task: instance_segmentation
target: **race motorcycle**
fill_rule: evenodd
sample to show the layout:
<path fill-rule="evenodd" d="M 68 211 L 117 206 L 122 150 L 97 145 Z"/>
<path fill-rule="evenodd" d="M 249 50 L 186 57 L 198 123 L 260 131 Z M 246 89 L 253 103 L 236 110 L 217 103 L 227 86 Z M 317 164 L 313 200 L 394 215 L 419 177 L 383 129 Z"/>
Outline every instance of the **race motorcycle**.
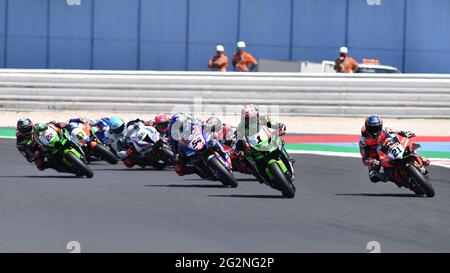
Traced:
<path fill-rule="evenodd" d="M 232 172 L 231 161 L 228 155 L 224 150 L 213 144 L 211 138 L 211 134 L 205 133 L 201 128 L 201 126 L 195 126 L 189 138 L 185 143 L 183 152 L 186 158 L 186 166 L 193 168 L 198 175 L 204 179 L 222 182 L 223 185 L 235 188 L 238 184 Z M 220 145 L 217 141 L 216 144 Z"/>
<path fill-rule="evenodd" d="M 95 133 L 95 131 L 91 125 L 87 123 L 81 123 L 76 127 L 71 130 L 71 135 L 74 141 L 78 141 L 79 146 L 82 148 L 86 156 L 87 161 L 105 160 L 107 162 L 111 164 L 117 164 L 118 160 L 114 153 L 110 149 L 100 142 L 98 138 Z"/>
<path fill-rule="evenodd" d="M 247 152 L 242 155 L 249 168 L 253 170 L 253 173 L 260 182 L 282 192 L 283 197 L 290 198 L 294 198 L 296 189 L 293 183 L 294 177 L 295 177 L 293 165 L 286 156 L 282 154 L 284 143 L 279 135 L 277 130 L 272 129 L 262 125 L 256 134 L 246 137 L 246 139 L 248 146 Z"/>
<path fill-rule="evenodd" d="M 147 166 L 151 166 L 158 169 L 162 169 L 173 164 L 172 161 L 174 155 L 172 151 L 156 129 L 152 126 L 145 126 L 141 123 L 135 123 L 128 131 L 126 139 L 127 144 L 133 151 L 134 158 L 139 166 L 143 167 Z"/>
<path fill-rule="evenodd" d="M 92 127 L 93 132 L 100 142 L 106 146 L 111 149 L 110 145 L 109 132 L 109 123 L 108 125 L 109 119 L 107 118 L 104 118 L 97 120 L 95 124 Z"/>
<path fill-rule="evenodd" d="M 85 176 L 89 178 L 93 177 L 93 171 L 88 167 L 85 155 L 82 148 L 74 141 L 67 130 L 58 128 L 52 124 L 44 125 L 40 126 L 36 136 L 37 143 L 40 144 L 41 150 L 41 154 L 45 159 L 45 160 L 51 167 L 59 172 L 73 173 L 78 176 Z"/>
<path fill-rule="evenodd" d="M 422 146 L 413 142 L 412 138 L 408 138 L 395 133 L 392 133 L 384 142 L 383 144 L 377 147 L 377 151 L 381 165 L 379 171 L 380 174 L 384 174 L 388 180 L 393 182 L 400 187 L 405 187 L 411 190 L 416 194 L 425 195 L 432 198 L 435 194 L 434 190 L 429 180 L 429 174 L 425 167 L 423 159 L 416 150 Z"/>

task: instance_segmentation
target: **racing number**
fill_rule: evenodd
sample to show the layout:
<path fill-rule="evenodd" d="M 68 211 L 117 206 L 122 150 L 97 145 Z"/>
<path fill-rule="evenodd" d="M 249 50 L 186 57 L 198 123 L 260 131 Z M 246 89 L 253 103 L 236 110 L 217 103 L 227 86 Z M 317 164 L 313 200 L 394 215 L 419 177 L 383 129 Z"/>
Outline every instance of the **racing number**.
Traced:
<path fill-rule="evenodd" d="M 146 132 L 142 131 L 138 134 L 138 139 L 143 140 L 145 135 L 145 133 Z"/>
<path fill-rule="evenodd" d="M 53 135 L 54 134 L 50 133 L 45 136 L 47 141 L 50 142 L 53 137 Z"/>
<path fill-rule="evenodd" d="M 401 150 L 398 146 L 396 147 L 395 148 L 391 150 L 391 152 L 394 157 L 398 157 L 398 156 L 401 151 Z"/>
<path fill-rule="evenodd" d="M 259 134 L 257 137 L 258 144 L 262 142 L 261 136 Z"/>
<path fill-rule="evenodd" d="M 192 141 L 192 145 L 195 150 L 196 148 L 199 142 L 200 144 L 201 140 L 200 138 L 195 139 L 197 140 Z"/>

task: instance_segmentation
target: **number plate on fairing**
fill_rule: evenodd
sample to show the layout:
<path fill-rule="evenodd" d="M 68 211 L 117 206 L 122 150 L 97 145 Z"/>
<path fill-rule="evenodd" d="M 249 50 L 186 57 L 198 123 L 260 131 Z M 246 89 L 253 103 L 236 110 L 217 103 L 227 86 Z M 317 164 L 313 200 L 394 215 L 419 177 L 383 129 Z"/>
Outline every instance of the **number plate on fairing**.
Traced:
<path fill-rule="evenodd" d="M 248 142 L 249 142 L 251 146 L 255 146 L 260 144 L 265 141 L 269 139 L 269 138 L 268 134 L 264 131 L 260 130 L 258 133 L 248 137 Z"/>
<path fill-rule="evenodd" d="M 402 159 L 403 157 L 404 151 L 405 153 L 405 148 L 399 143 L 394 143 L 396 144 L 392 144 L 388 151 L 388 156 L 392 159 Z"/>

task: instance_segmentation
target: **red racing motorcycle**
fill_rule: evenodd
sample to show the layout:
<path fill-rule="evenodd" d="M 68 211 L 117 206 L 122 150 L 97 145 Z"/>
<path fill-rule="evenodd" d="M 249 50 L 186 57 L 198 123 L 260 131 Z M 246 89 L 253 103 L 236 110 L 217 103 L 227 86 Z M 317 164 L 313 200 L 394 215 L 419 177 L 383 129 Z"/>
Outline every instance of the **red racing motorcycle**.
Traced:
<path fill-rule="evenodd" d="M 416 194 L 425 195 L 432 198 L 435 194 L 434 190 L 429 180 L 428 172 L 425 167 L 424 161 L 420 154 L 416 150 L 421 147 L 420 144 L 414 143 L 413 138 L 409 138 L 393 133 L 377 148 L 379 159 L 381 161 L 380 174 L 384 174 L 388 179 L 400 187 L 405 187 L 411 190 Z"/>

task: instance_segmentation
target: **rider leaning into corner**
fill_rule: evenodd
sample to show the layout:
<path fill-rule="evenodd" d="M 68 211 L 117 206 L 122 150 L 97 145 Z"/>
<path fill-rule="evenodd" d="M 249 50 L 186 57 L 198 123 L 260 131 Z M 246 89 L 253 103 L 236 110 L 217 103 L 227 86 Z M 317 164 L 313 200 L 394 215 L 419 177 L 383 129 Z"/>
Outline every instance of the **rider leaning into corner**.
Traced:
<path fill-rule="evenodd" d="M 172 118 L 170 129 L 170 146 L 172 147 L 175 154 L 174 159 L 175 170 L 178 175 L 182 176 L 195 173 L 201 176 L 204 174 L 197 172 L 197 169 L 191 166 L 187 165 L 188 158 L 184 152 L 185 147 L 189 141 L 189 136 L 190 138 L 195 129 L 199 129 L 206 135 L 211 136 L 207 139 L 209 147 L 215 147 L 220 154 L 230 162 L 229 156 L 226 150 L 221 145 L 219 140 L 214 136 L 214 132 L 210 131 L 211 128 L 205 126 L 208 124 L 189 114 L 177 113 Z"/>
<path fill-rule="evenodd" d="M 286 130 L 286 125 L 278 122 L 268 115 L 260 116 L 258 108 L 252 104 L 247 104 L 249 105 L 245 105 L 241 112 L 241 120 L 237 128 L 236 133 L 236 142 L 234 147 L 236 155 L 240 158 L 239 162 L 243 163 L 242 159 L 244 154 L 250 151 L 250 147 L 246 139 L 250 136 L 255 134 L 259 132 L 261 125 L 265 126 L 271 129 L 274 129 L 276 133 L 280 136 L 284 135 Z M 292 158 L 290 158 L 284 147 L 284 140 L 281 151 L 283 161 L 288 165 L 293 163 L 296 161 Z M 244 172 L 250 172 L 250 170 L 246 170 L 245 164 L 239 164 L 239 171 Z"/>
<path fill-rule="evenodd" d="M 60 122 L 52 121 L 46 124 L 33 123 L 29 118 L 21 118 L 17 121 L 16 132 L 16 146 L 20 153 L 25 157 L 28 162 L 34 162 L 37 168 L 42 171 L 50 167 L 49 162 L 46 161 L 44 156 L 41 153 L 41 148 L 39 144 L 35 141 L 35 135 L 46 128 L 48 124 L 52 124 L 60 129 L 70 129 L 70 125 L 66 123 Z"/>
<path fill-rule="evenodd" d="M 379 160 L 377 150 L 378 145 L 382 145 L 387 137 L 388 138 L 393 134 L 397 134 L 404 137 L 410 138 L 415 136 L 414 132 L 406 131 L 395 131 L 387 127 L 383 129 L 383 123 L 382 119 L 378 116 L 369 116 L 365 121 L 365 123 L 361 130 L 361 137 L 359 143 L 360 151 L 362 158 L 363 165 L 368 166 L 369 171 L 369 175 L 370 181 L 375 183 L 380 181 L 387 182 L 387 177 L 384 172 L 382 175 L 379 171 L 380 171 L 381 163 Z M 424 162 L 425 167 L 429 165 L 429 161 L 427 158 Z"/>

